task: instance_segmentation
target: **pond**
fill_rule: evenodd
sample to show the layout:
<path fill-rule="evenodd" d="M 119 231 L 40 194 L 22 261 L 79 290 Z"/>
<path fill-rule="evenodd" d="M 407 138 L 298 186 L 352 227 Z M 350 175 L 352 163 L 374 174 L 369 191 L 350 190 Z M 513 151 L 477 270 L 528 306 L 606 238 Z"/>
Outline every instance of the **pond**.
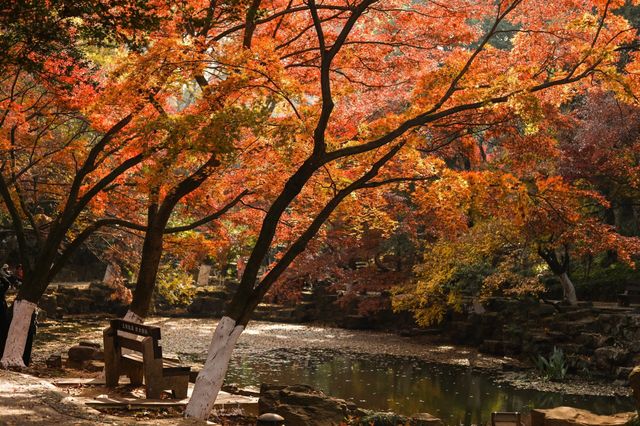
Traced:
<path fill-rule="evenodd" d="M 527 411 L 530 407 L 547 408 L 565 405 L 586 409 L 599 414 L 608 414 L 635 409 L 630 397 L 585 396 L 517 389 L 497 382 L 496 377 L 486 371 L 500 371 L 500 359 L 485 357 L 465 347 L 431 344 L 386 333 L 346 330 L 318 326 L 252 322 L 240 338 L 231 362 L 226 381 L 244 386 L 258 386 L 262 383 L 283 384 L 307 384 L 332 396 L 352 401 L 361 407 L 381 411 L 389 410 L 406 415 L 427 412 L 441 418 L 448 425 L 485 424 L 492 411 Z M 185 318 L 153 318 L 147 322 L 162 326 L 162 344 L 165 355 L 177 356 L 199 368 L 206 357 L 207 347 L 216 324 L 216 320 Z M 80 339 L 102 342 L 102 330 L 108 322 L 106 318 L 93 317 L 44 322 L 39 329 L 34 347 L 35 362 L 42 362 L 52 353 L 63 353 Z M 485 368 L 479 369 L 469 367 L 471 361 Z"/>
<path fill-rule="evenodd" d="M 631 411 L 635 408 L 629 398 L 619 397 L 578 396 L 518 389 L 509 386 L 497 384 L 489 374 L 465 367 L 428 363 L 415 359 L 381 355 L 367 355 L 315 350 L 309 351 L 298 351 L 276 350 L 254 357 L 234 358 L 226 379 L 228 383 L 259 386 L 260 383 L 307 384 L 330 395 L 355 402 L 358 406 L 381 411 L 388 410 L 408 415 L 425 411 L 440 418 L 448 425 L 460 425 L 483 424 L 489 420 L 491 411 L 528 411 L 530 407 L 547 408 L 565 405 L 586 409 L 601 414 L 610 414 L 621 411 Z"/>

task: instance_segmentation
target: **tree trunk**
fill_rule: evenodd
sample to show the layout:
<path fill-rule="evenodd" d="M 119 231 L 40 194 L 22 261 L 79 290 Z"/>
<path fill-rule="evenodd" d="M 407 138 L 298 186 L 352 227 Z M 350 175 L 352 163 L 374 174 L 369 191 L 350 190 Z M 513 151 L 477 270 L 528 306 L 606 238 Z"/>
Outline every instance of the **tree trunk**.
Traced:
<path fill-rule="evenodd" d="M 22 368 L 26 367 L 23 360 L 23 356 L 27 339 L 28 332 L 31 322 L 32 315 L 37 306 L 35 303 L 24 300 L 16 300 L 13 305 L 13 317 L 9 329 L 3 356 L 0 362 L 3 368 L 14 367 Z"/>
<path fill-rule="evenodd" d="M 166 220 L 163 224 L 152 223 L 146 233 L 141 256 L 141 261 L 132 301 L 129 310 L 133 314 L 139 317 L 143 318 L 147 317 L 150 309 L 156 282 L 157 274 L 162 255 L 163 247 L 163 232 L 166 225 Z"/>
<path fill-rule="evenodd" d="M 209 416 L 222 385 L 229 363 L 233 349 L 240 335 L 244 329 L 244 325 L 237 325 L 235 320 L 225 315 L 219 322 L 214 333 L 208 352 L 208 356 L 203 368 L 197 377 L 193 393 L 186 408 L 185 416 L 202 420 L 206 420 Z"/>
<path fill-rule="evenodd" d="M 565 299 L 572 305 L 577 305 L 577 299 L 576 295 L 575 288 L 567 273 L 563 271 L 559 276 L 562 286 Z"/>

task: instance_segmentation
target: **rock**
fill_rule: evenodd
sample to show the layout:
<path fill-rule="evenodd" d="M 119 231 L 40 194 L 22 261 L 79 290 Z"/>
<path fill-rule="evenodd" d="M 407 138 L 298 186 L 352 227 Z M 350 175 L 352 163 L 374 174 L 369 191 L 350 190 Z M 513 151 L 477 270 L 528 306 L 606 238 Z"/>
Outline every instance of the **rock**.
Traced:
<path fill-rule="evenodd" d="M 243 387 L 241 388 L 238 384 L 232 383 L 233 384 L 223 385 L 222 390 L 229 393 L 234 395 L 238 395 L 256 397 L 260 397 L 260 389 L 252 386 Z"/>
<path fill-rule="evenodd" d="M 389 412 L 372 412 L 366 414 L 357 421 L 354 425 L 361 426 L 393 426 L 406 425 L 413 424 L 404 416 L 395 413 Z"/>
<path fill-rule="evenodd" d="M 87 371 L 92 372 L 98 372 L 103 371 L 104 367 L 104 364 L 98 361 L 92 360 L 89 361 L 84 363 L 83 364 L 82 368 Z"/>
<path fill-rule="evenodd" d="M 278 414 L 272 413 L 264 413 L 257 418 L 257 425 L 260 426 L 268 426 L 266 425 L 277 426 L 284 425 L 284 418 Z"/>
<path fill-rule="evenodd" d="M 71 369 L 82 370 L 87 362 L 88 361 L 75 361 L 71 359 L 67 359 L 65 363 L 65 367 Z"/>
<path fill-rule="evenodd" d="M 556 309 L 553 305 L 545 303 L 540 303 L 535 309 L 536 310 L 532 313 L 541 317 L 545 317 L 553 315 L 556 313 Z"/>
<path fill-rule="evenodd" d="M 600 341 L 603 337 L 599 334 L 595 333 L 581 333 L 575 340 L 576 343 L 581 345 L 587 349 L 591 350 L 603 345 L 599 345 Z"/>
<path fill-rule="evenodd" d="M 428 413 L 419 413 L 413 415 L 410 420 L 410 424 L 414 426 L 443 426 L 442 420 Z"/>
<path fill-rule="evenodd" d="M 100 360 L 100 361 L 104 360 L 104 352 L 105 351 L 101 350 L 101 346 L 100 343 L 83 340 L 79 341 L 78 346 L 85 347 L 91 347 L 96 349 L 96 350 L 92 358 L 94 360 Z"/>
<path fill-rule="evenodd" d="M 287 426 L 329 426 L 341 424 L 349 413 L 349 407 L 345 401 L 327 396 L 323 393 L 305 385 L 283 386 L 262 384 L 258 406 L 260 413 L 275 413 L 284 417 Z"/>
<path fill-rule="evenodd" d="M 531 426 L 621 426 L 626 424 L 636 413 L 620 413 L 608 416 L 604 415 L 597 415 L 585 410 L 578 409 L 570 407 L 558 407 L 551 409 L 536 409 L 531 411 Z"/>
<path fill-rule="evenodd" d="M 620 367 L 616 368 L 615 376 L 616 378 L 621 380 L 626 381 L 633 369 L 630 367 Z"/>
<path fill-rule="evenodd" d="M 612 346 L 598 347 L 594 352 L 596 366 L 603 370 L 612 371 L 614 367 L 625 363 L 628 359 L 630 354 L 629 354 L 628 350 Z"/>
<path fill-rule="evenodd" d="M 632 389 L 634 398 L 636 401 L 636 408 L 640 411 L 640 366 L 636 366 L 631 372 L 628 377 L 629 385 Z"/>
<path fill-rule="evenodd" d="M 101 344 L 100 343 L 83 340 L 80 340 L 78 344 L 79 346 L 92 347 L 99 349 L 101 348 Z"/>
<path fill-rule="evenodd" d="M 86 361 L 93 360 L 95 355 L 99 352 L 95 347 L 89 346 L 83 346 L 77 345 L 69 348 L 68 353 L 69 359 L 73 361 L 80 362 Z"/>
<path fill-rule="evenodd" d="M 495 355 L 504 355 L 504 342 L 500 340 L 484 340 L 484 341 L 477 350 L 481 353 Z"/>
<path fill-rule="evenodd" d="M 57 306 L 57 302 L 55 296 L 45 294 L 38 303 L 39 310 L 46 312 L 46 314 L 50 316 L 54 316 Z"/>
<path fill-rule="evenodd" d="M 46 366 L 49 368 L 62 368 L 62 356 L 53 354 L 49 356 L 49 357 L 46 361 Z"/>

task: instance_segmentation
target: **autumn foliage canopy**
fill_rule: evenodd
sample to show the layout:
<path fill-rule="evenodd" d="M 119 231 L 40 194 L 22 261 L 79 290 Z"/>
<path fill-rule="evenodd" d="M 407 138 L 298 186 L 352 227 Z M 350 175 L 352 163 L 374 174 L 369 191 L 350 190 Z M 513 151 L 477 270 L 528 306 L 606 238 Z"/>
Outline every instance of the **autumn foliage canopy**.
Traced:
<path fill-rule="evenodd" d="M 421 324 L 437 321 L 466 295 L 543 293 L 542 273 L 570 274 L 570 261 L 615 252 L 617 261 L 633 265 L 639 249 L 638 228 L 628 229 L 610 218 L 626 209 L 636 215 L 638 194 L 637 32 L 633 22 L 636 5 L 626 1 L 531 0 L 377 1 L 184 0 L 180 2 L 123 0 L 105 2 L 35 0 L 0 6 L 0 183 L 2 232 L 15 238 L 17 258 L 25 267 L 25 286 L 19 296 L 36 302 L 75 249 L 85 246 L 135 275 L 144 233 L 164 232 L 163 260 L 190 269 L 206 258 L 218 265 L 241 262 L 241 286 L 253 308 L 269 290 L 291 297 L 300 282 L 354 283 L 356 290 L 394 290 L 394 308 L 412 310 Z M 237 299 L 232 314 L 244 321 L 249 313 Z M 223 217 L 197 222 L 228 205 Z"/>

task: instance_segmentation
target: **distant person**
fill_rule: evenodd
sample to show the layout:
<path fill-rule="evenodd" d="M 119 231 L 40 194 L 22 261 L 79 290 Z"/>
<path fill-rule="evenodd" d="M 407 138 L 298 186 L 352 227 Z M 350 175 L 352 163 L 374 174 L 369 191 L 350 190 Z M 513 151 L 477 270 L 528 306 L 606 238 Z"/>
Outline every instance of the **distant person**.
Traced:
<path fill-rule="evenodd" d="M 12 285 L 11 280 L 12 275 L 9 270 L 9 266 L 5 263 L 0 270 L 0 313 L 6 316 L 7 306 L 6 297 L 6 293 Z"/>
<path fill-rule="evenodd" d="M 1 269 L 0 272 L 0 276 L 1 276 L 3 280 L 5 280 L 9 282 L 11 287 L 15 288 L 19 287 L 20 284 L 22 284 L 22 279 L 17 276 L 17 274 L 12 273 L 7 264 L 4 264 Z"/>
<path fill-rule="evenodd" d="M 12 275 L 8 264 L 4 264 L 0 269 L 0 280 L 4 280 L 9 281 L 9 277 Z"/>

